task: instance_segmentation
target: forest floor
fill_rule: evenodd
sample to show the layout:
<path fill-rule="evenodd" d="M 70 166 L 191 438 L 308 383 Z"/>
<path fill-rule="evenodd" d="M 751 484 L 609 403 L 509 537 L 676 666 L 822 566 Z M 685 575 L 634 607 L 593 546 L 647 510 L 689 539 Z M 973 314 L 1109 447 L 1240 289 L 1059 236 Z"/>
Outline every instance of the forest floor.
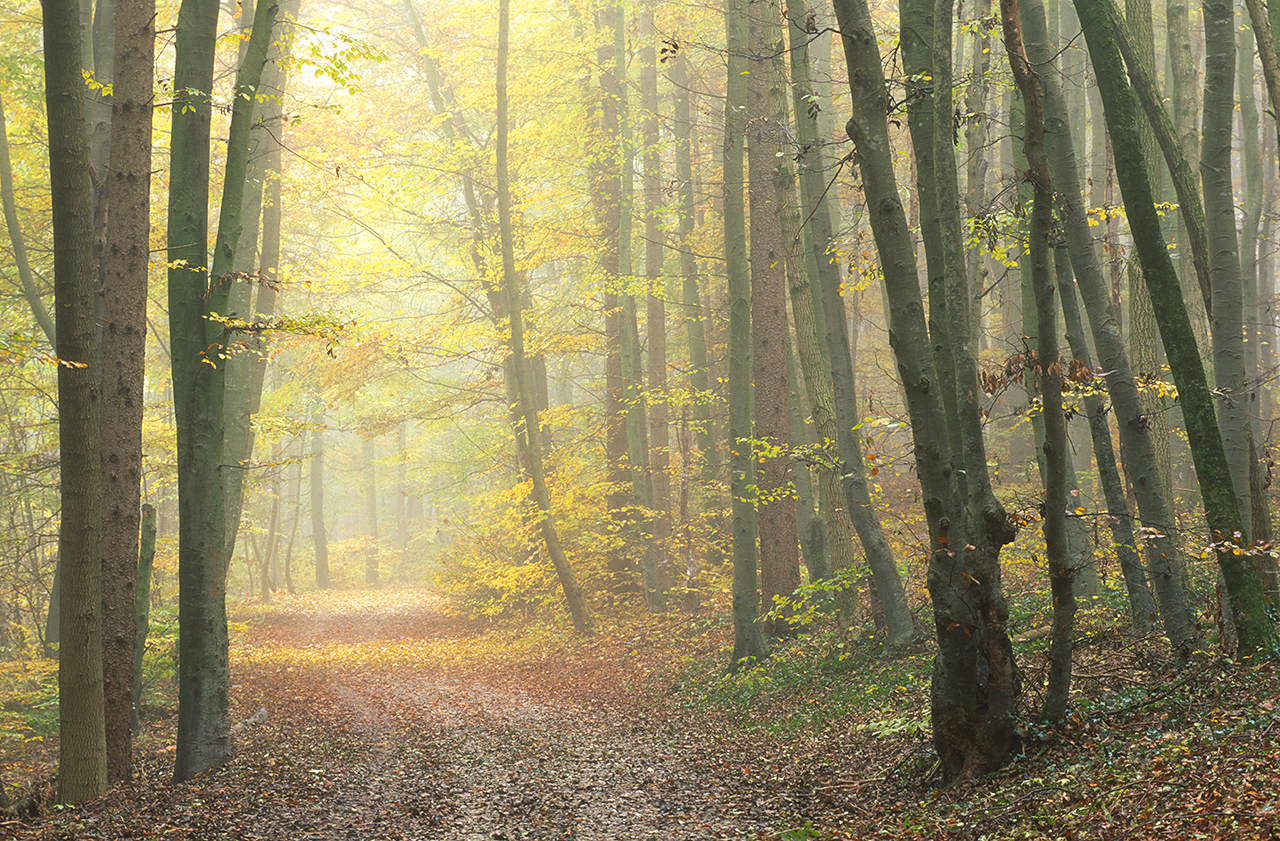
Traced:
<path fill-rule="evenodd" d="M 70 810 L 44 807 L 35 819 L 0 818 L 0 836 L 27 839 L 499 839 L 622 839 L 1087 838 L 1280 838 L 1280 692 L 1274 663 L 1238 669 L 1210 660 L 1183 673 L 1162 673 L 1154 644 L 1103 633 L 1077 650 L 1077 716 L 1063 728 L 1028 730 L 1025 755 L 978 785 L 940 789 L 924 726 L 926 650 L 890 661 L 865 650 L 847 669 L 809 672 L 810 680 L 788 679 L 785 665 L 814 660 L 814 651 L 797 642 L 771 670 L 732 679 L 719 678 L 728 634 L 723 627 L 684 616 L 575 640 L 535 632 L 496 632 L 450 615 L 439 600 L 423 592 L 383 590 L 289 598 L 236 624 L 233 646 L 233 716 L 239 725 L 233 762 L 183 785 L 171 785 L 174 716 L 162 710 L 136 744 L 137 778 L 99 800 Z M 27 789 L 49 800 L 53 790 L 47 779 Z"/>

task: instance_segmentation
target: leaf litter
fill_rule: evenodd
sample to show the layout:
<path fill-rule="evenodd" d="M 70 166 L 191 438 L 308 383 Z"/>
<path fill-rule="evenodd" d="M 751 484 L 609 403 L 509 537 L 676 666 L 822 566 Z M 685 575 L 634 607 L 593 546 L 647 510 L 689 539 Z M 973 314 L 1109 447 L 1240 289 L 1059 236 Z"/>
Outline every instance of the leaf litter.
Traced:
<path fill-rule="evenodd" d="M 897 839 L 1142 838 L 1280 839 L 1280 731 L 1276 663 L 1236 668 L 1207 657 L 1187 672 L 1164 672 L 1159 641 L 1103 633 L 1078 644 L 1073 718 L 1058 725 L 1027 725 L 1024 755 L 977 785 L 939 789 L 926 723 L 926 692 L 896 692 L 891 704 L 869 700 L 840 707 L 832 682 L 773 683 L 761 679 L 740 703 L 706 703 L 730 642 L 726 628 L 688 617 L 638 620 L 578 641 L 531 628 L 502 633 L 450 614 L 447 604 L 422 591 L 367 591 L 289 598 L 239 624 L 232 651 L 234 720 L 241 722 L 234 761 L 183 785 L 172 785 L 174 712 L 149 723 L 136 745 L 136 778 L 98 801 L 24 820 L 0 818 L 0 837 L 31 839 L 189 838 L 194 839 L 497 839 Z M 894 669 L 865 642 L 864 658 L 836 678 L 855 685 L 863 672 Z M 1024 652 L 1029 713 L 1042 678 L 1035 648 Z M 50 803 L 52 755 L 35 793 Z M 797 642 L 778 662 L 816 655 Z M 797 727 L 795 712 L 811 707 L 825 712 Z"/>

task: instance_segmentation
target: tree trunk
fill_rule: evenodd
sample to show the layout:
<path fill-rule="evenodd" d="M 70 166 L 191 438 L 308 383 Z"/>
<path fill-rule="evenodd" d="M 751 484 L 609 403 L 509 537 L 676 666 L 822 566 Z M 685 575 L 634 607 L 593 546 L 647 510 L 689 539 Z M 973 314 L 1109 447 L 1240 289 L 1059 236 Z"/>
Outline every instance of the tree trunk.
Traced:
<path fill-rule="evenodd" d="M 890 647 L 900 647 L 914 639 L 914 626 L 894 557 L 872 504 L 866 478 L 849 333 L 846 322 L 839 261 L 834 252 L 835 236 L 818 125 L 818 110 L 809 76 L 806 43 L 809 13 L 803 4 L 792 3 L 787 7 L 792 43 L 792 74 L 797 133 L 801 148 L 798 158 L 806 250 L 805 272 L 796 272 L 795 280 L 805 285 L 791 289 L 802 366 L 814 421 L 822 442 L 833 447 L 837 463 L 823 468 L 821 480 L 834 503 L 834 488 L 839 482 L 849 517 L 859 537 L 879 595 Z M 844 542 L 845 524 L 828 520 L 834 570 L 846 568 Z M 822 365 L 804 352 L 802 335 L 813 330 L 827 355 Z M 850 620 L 857 614 L 855 591 L 848 596 Z M 844 520 L 836 505 L 827 504 L 832 519 Z"/>
<path fill-rule="evenodd" d="M 654 14 L 655 0 L 645 0 L 640 11 L 640 53 L 641 143 L 643 148 L 644 236 L 645 273 L 647 290 L 646 331 L 648 348 L 646 401 L 648 418 L 649 475 L 652 540 L 660 577 L 659 596 L 667 588 L 661 578 L 669 578 L 671 515 L 669 406 L 667 388 L 667 340 L 665 290 L 663 281 L 664 237 L 662 221 L 663 210 L 660 162 L 658 98 Z"/>
<path fill-rule="evenodd" d="M 1243 556 L 1235 554 L 1235 534 L 1243 529 L 1224 449 L 1214 415 L 1214 409 L 1172 262 L 1165 247 L 1137 133 L 1137 102 L 1123 71 L 1115 34 L 1106 13 L 1105 0 L 1077 0 L 1076 4 L 1088 43 L 1103 98 L 1126 210 L 1154 305 L 1178 390 L 1205 509 L 1220 568 L 1224 576 L 1238 628 L 1240 657 L 1272 648 L 1276 636 L 1264 606 L 1256 575 Z"/>
<path fill-rule="evenodd" d="M 362 453 L 364 462 L 366 535 L 370 542 L 367 552 L 365 568 L 365 585 L 370 586 L 377 586 L 379 582 L 378 490 L 375 442 L 370 438 L 365 438 L 362 443 Z"/>
<path fill-rule="evenodd" d="M 628 517 L 626 511 L 630 501 L 627 456 L 626 412 L 624 404 L 619 287 L 621 214 L 630 214 L 630 208 L 622 208 L 621 167 L 617 164 L 621 141 L 620 120 L 625 106 L 624 89 L 620 82 L 617 40 L 621 31 L 622 12 L 615 5 L 597 13 L 597 30 L 604 36 L 597 50 L 597 61 L 601 69 L 599 85 L 600 133 L 595 176 L 596 213 L 601 229 L 599 256 L 600 267 L 605 279 L 602 301 L 606 347 L 605 374 L 605 450 L 610 488 L 606 498 L 606 506 L 615 529 L 625 530 Z M 610 590 L 616 593 L 629 589 L 632 585 L 632 572 L 624 540 L 615 540 L 608 561 Z"/>
<path fill-rule="evenodd" d="M 34 318 L 52 348 L 57 347 L 54 323 L 35 285 L 27 254 L 25 242 L 17 213 L 7 132 L 2 98 L 0 98 L 0 196 L 20 286 Z"/>
<path fill-rule="evenodd" d="M 43 33 L 46 55 L 63 58 L 44 62 L 54 247 L 54 273 L 59 433 L 61 517 L 58 544 L 61 572 L 61 632 L 59 654 L 59 748 L 58 799 L 72 805 L 101 796 L 106 791 L 107 771 L 103 701 L 102 622 L 101 610 L 102 500 L 98 394 L 94 364 L 94 289 L 91 188 L 84 132 L 83 78 L 74 57 L 80 54 L 80 34 L 75 3 L 68 0 L 43 0 Z"/>
<path fill-rule="evenodd" d="M 985 463 L 961 462 L 970 472 L 967 502 L 960 492 L 941 399 L 932 384 L 937 383 L 910 236 L 896 181 L 886 122 L 886 88 L 875 29 L 865 1 L 838 0 L 835 4 L 849 75 L 854 115 L 846 127 L 855 147 L 890 308 L 890 339 L 910 414 L 916 464 L 930 536 L 929 584 L 939 650 L 935 663 L 931 702 L 934 741 L 946 778 L 976 777 L 1001 765 L 1019 743 L 1012 718 L 1020 682 L 1004 623 L 1008 614 L 1000 591 L 998 550 L 1014 537 L 1010 523 L 990 492 Z M 950 37 L 949 24 L 934 42 Z M 968 319 L 963 305 L 958 318 Z M 966 450 L 981 444 L 966 441 Z"/>
<path fill-rule="evenodd" d="M 1003 0 L 1000 4 L 1005 47 L 1014 77 L 1023 99 L 1025 120 L 1023 140 L 1028 176 L 1034 191 L 1028 234 L 1032 284 L 1036 306 L 1037 348 L 1036 368 L 1041 387 L 1044 430 L 1044 534 L 1048 559 L 1053 610 L 1053 629 L 1049 657 L 1049 673 L 1042 716 L 1050 721 L 1061 721 L 1067 713 L 1070 691 L 1076 601 L 1067 527 L 1069 457 L 1062 394 L 1063 375 L 1057 338 L 1057 319 L 1050 248 L 1052 221 L 1053 189 L 1046 150 L 1042 90 L 1025 50 L 1020 26 L 1018 0 Z"/>
<path fill-rule="evenodd" d="M 318 402 L 312 420 L 312 445 L 311 464 L 309 476 L 312 533 L 315 558 L 315 572 L 316 586 L 322 590 L 329 590 L 331 585 L 330 577 L 327 534 L 324 519 L 324 494 L 325 490 L 324 463 L 325 448 L 324 443 L 325 421 L 322 408 Z"/>
<path fill-rule="evenodd" d="M 1249 424 L 1252 373 L 1246 371 L 1243 299 L 1232 174 L 1233 121 L 1235 109 L 1235 20 L 1231 3 L 1224 0 L 1207 0 L 1203 5 L 1206 36 L 1204 113 L 1202 125 L 1201 174 L 1211 264 L 1210 269 L 1213 287 L 1212 318 L 1214 379 L 1218 421 L 1243 528 L 1237 542 L 1244 546 L 1251 542 L 1250 462 L 1254 456 Z"/>
<path fill-rule="evenodd" d="M 169 243 L 170 334 L 178 440 L 179 508 L 179 717 L 174 779 L 180 782 L 225 763 L 232 753 L 228 699 L 229 669 L 225 598 L 227 566 L 224 475 L 222 469 L 225 359 L 230 330 L 224 322 L 235 249 L 241 233 L 241 212 L 246 176 L 249 133 L 277 5 L 264 1 L 255 16 L 253 33 L 236 81 L 220 215 L 211 269 L 204 272 L 207 225 L 209 125 L 211 84 L 218 8 L 200 0 L 184 0 L 179 19 L 172 132 Z"/>
<path fill-rule="evenodd" d="M 141 506 L 139 550 L 135 595 L 133 671 L 132 683 L 133 691 L 132 727 L 135 733 L 141 733 L 140 709 L 142 701 L 142 672 L 147 639 L 149 632 L 152 574 L 153 573 L 157 524 L 155 507 L 148 503 Z"/>
<path fill-rule="evenodd" d="M 590 628 L 586 600 L 559 540 L 543 469 L 538 415 L 528 363 L 525 353 L 521 298 L 514 256 L 514 240 L 511 215 L 511 193 L 507 159 L 509 138 L 507 78 L 509 55 L 509 0 L 500 0 L 498 37 L 496 170 L 498 215 L 501 242 L 503 277 L 510 322 L 509 356 L 519 396 L 519 418 L 513 425 L 518 448 L 521 452 L 524 467 L 532 481 L 534 501 L 538 509 L 542 535 L 563 590 L 577 634 L 586 634 Z"/>
<path fill-rule="evenodd" d="M 747 0 L 727 0 L 725 5 L 728 67 L 726 87 L 725 133 L 723 151 L 725 256 L 729 298 L 728 351 L 730 490 L 732 513 L 734 646 L 728 668 L 731 672 L 769 655 L 761 627 L 754 511 L 756 476 L 751 440 L 751 280 L 747 254 L 743 160 L 747 100 L 748 46 Z"/>
<path fill-rule="evenodd" d="M 106 181 L 113 205 L 105 226 L 107 243 L 104 258 L 101 430 L 104 508 L 102 576 L 103 590 L 103 660 L 109 782 L 123 782 L 131 777 L 135 614 L 141 489 L 146 317 L 150 240 L 150 191 L 155 31 L 153 1 L 122 4 L 115 17 L 115 70 L 112 100 L 110 171 Z"/>
<path fill-rule="evenodd" d="M 780 166 L 787 126 L 777 121 L 770 107 L 770 88 L 782 82 L 769 72 L 772 62 L 769 56 L 782 54 L 778 7 L 770 0 L 749 0 L 747 9 L 749 28 L 749 58 L 747 122 L 748 192 L 750 204 L 750 263 L 754 440 L 760 442 L 757 513 L 762 593 L 765 613 L 772 611 L 777 599 L 789 596 L 799 584 L 795 510 L 788 497 L 791 480 L 790 455 L 789 391 L 786 373 L 788 319 L 786 309 L 786 256 L 780 216 L 779 183 L 786 177 Z M 782 615 L 767 624 L 771 634 L 787 634 L 795 631 Z M 786 103 L 779 89 L 776 98 Z"/>

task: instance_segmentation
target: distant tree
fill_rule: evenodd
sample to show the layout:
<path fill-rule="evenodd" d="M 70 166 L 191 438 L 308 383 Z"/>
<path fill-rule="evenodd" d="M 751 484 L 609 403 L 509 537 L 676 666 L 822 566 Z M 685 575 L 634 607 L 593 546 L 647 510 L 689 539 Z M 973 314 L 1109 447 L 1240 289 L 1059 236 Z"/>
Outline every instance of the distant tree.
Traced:
<path fill-rule="evenodd" d="M 496 184 L 504 287 L 509 318 L 509 360 L 518 394 L 518 404 L 513 426 L 523 466 L 531 481 L 543 540 L 559 580 L 577 632 L 582 635 L 590 630 L 590 621 L 585 598 L 561 543 L 554 519 L 542 461 L 542 450 L 539 437 L 540 427 L 531 374 L 525 352 L 522 304 L 514 251 L 514 234 L 511 213 L 511 192 L 507 158 L 509 125 L 508 112 L 507 71 L 509 56 L 509 0 L 500 0 L 499 15 L 497 80 Z"/>
<path fill-rule="evenodd" d="M 729 460 L 733 558 L 733 588 L 734 646 L 729 665 L 730 670 L 768 655 L 760 618 L 759 576 L 754 511 L 755 464 L 751 441 L 751 332 L 750 279 L 746 240 L 745 175 L 743 163 L 747 90 L 747 0 L 730 0 L 725 5 L 727 41 L 727 92 L 723 151 L 724 207 L 724 246 L 729 298 L 728 337 Z"/>

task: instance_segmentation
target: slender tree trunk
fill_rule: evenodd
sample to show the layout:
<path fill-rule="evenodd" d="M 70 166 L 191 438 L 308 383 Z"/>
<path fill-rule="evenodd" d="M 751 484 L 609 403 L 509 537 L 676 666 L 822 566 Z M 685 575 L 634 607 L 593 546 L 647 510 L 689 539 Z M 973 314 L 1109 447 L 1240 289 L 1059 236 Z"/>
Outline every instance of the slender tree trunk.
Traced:
<path fill-rule="evenodd" d="M 365 585 L 376 587 L 379 583 L 379 566 L 378 493 L 376 454 L 376 444 L 370 437 L 362 441 L 362 452 L 364 463 L 365 480 L 366 534 L 370 541 L 365 566 Z"/>
<path fill-rule="evenodd" d="M 43 36 L 46 55 L 63 58 L 44 62 L 54 247 L 54 273 L 60 466 L 61 517 L 58 544 L 61 565 L 61 632 L 59 654 L 59 746 L 58 801 L 72 805 L 101 796 L 106 791 L 107 771 L 103 694 L 101 590 L 102 500 L 98 394 L 94 365 L 94 286 L 90 173 L 84 135 L 84 83 L 75 57 L 81 52 L 76 6 L 68 0 L 43 0 Z"/>
<path fill-rule="evenodd" d="M 657 33 L 654 24 L 654 0 L 647 0 L 642 5 L 640 17 L 642 45 L 640 50 L 641 140 L 644 151 L 642 184 L 645 200 L 644 250 L 647 293 L 646 330 L 648 347 L 646 400 L 648 416 L 652 533 L 659 571 L 669 578 L 671 518 L 669 406 L 667 388 L 667 336 L 665 290 L 663 280 L 664 245 L 661 158 L 659 142 L 656 48 Z M 666 588 L 660 584 L 659 595 Z"/>
<path fill-rule="evenodd" d="M 22 293 L 31 310 L 33 317 L 48 341 L 50 349 L 56 346 L 56 339 L 54 323 L 36 287 L 29 262 L 24 238 L 17 213 L 7 132 L 2 98 L 0 98 L 0 197 Z"/>
<path fill-rule="evenodd" d="M 846 322 L 839 263 L 834 248 L 832 213 L 818 126 L 819 112 L 808 71 L 807 41 L 809 16 L 804 4 L 788 4 L 792 50 L 791 59 L 797 134 L 802 147 L 798 158 L 806 250 L 805 272 L 797 272 L 794 279 L 805 286 L 791 288 L 798 338 L 812 330 L 827 353 L 823 365 L 804 352 L 801 337 L 801 361 L 814 420 L 822 442 L 833 447 L 837 463 L 822 470 L 822 481 L 832 502 L 841 495 L 834 490 L 839 483 L 850 518 L 866 554 L 885 620 L 889 645 L 896 648 L 909 643 L 914 638 L 914 627 L 894 557 L 871 501 L 866 477 L 852 360 L 851 338 Z M 845 524 L 829 522 L 834 569 L 843 569 Z M 850 621 L 856 613 L 856 592 L 849 597 Z M 827 504 L 832 518 L 843 519 L 837 505 Z M 805 277 L 811 267 L 813 278 Z"/>
<path fill-rule="evenodd" d="M 768 651 L 760 623 L 760 608 L 754 510 L 755 465 L 751 441 L 751 280 L 747 254 L 743 158 L 747 101 L 748 45 L 747 0 L 725 0 L 728 65 L 723 156 L 725 254 L 729 301 L 728 350 L 730 489 L 732 512 L 734 646 L 729 665 L 731 671 L 767 656 Z"/>
<path fill-rule="evenodd" d="M 132 726 L 135 733 L 141 733 L 140 709 L 142 702 L 142 671 L 150 620 L 151 586 L 153 573 L 157 524 L 155 507 L 149 503 L 141 506 L 139 550 L 137 570 L 133 664 L 133 693 Z"/>
<path fill-rule="evenodd" d="M 1014 77 L 1023 99 L 1025 120 L 1023 142 L 1028 173 L 1034 192 L 1028 232 L 1032 281 L 1037 315 L 1037 373 L 1041 386 L 1044 426 L 1045 499 L 1043 528 L 1050 573 L 1053 614 L 1053 633 L 1049 656 L 1050 667 L 1042 716 L 1049 720 L 1061 720 L 1067 712 L 1070 690 L 1076 601 L 1067 527 L 1069 457 L 1062 394 L 1063 374 L 1059 356 L 1050 238 L 1052 226 L 1053 189 L 1045 146 L 1043 94 L 1022 42 L 1018 0 L 1001 0 L 1001 12 L 1005 47 Z"/>
<path fill-rule="evenodd" d="M 627 456 L 626 412 L 624 404 L 619 287 L 621 213 L 630 211 L 621 207 L 620 118 L 625 105 L 618 69 L 616 36 L 620 30 L 621 10 L 614 5 L 597 13 L 597 29 L 604 38 L 597 50 L 597 62 L 601 68 L 599 84 L 600 135 L 595 168 L 596 213 L 602 234 L 598 255 L 605 282 L 602 298 L 606 347 L 605 376 L 605 451 L 610 489 L 605 499 L 614 529 L 625 530 L 628 517 L 626 511 L 630 501 Z M 608 565 L 611 591 L 620 592 L 632 586 L 632 572 L 623 540 L 617 539 L 609 555 Z"/>
<path fill-rule="evenodd" d="M 324 497 L 325 491 L 324 462 L 325 452 L 324 439 L 325 421 L 322 407 L 317 404 L 312 420 L 312 447 L 309 479 L 310 491 L 311 522 L 315 559 L 315 574 L 316 586 L 322 590 L 329 590 L 331 585 L 328 558 L 328 548 L 327 533 L 324 520 Z"/>
<path fill-rule="evenodd" d="M 1142 421 L 1144 413 L 1119 329 L 1119 321 L 1094 243 L 1071 141 L 1070 116 L 1052 73 L 1042 79 L 1046 117 L 1046 145 L 1050 156 L 1072 271 L 1085 305 L 1119 431 L 1123 457 L 1134 484 L 1139 509 L 1147 524 L 1160 524 L 1145 546 L 1155 576 L 1165 628 L 1175 651 L 1183 651 L 1194 639 L 1194 629 L 1181 582 L 1181 553 L 1174 538 L 1174 520 L 1161 489 L 1148 426 Z M 1085 402 L 1109 511 L 1136 628 L 1146 629 L 1156 614 L 1143 569 L 1137 557 L 1131 516 L 1111 450 L 1111 441 L 1101 401 Z M 1051 62 L 1054 51 L 1048 42 L 1042 6 L 1037 0 L 1026 0 L 1022 5 L 1022 21 L 1030 61 L 1039 68 Z M 1068 337 L 1075 333 L 1080 340 L 1073 344 L 1073 355 L 1092 369 L 1084 342 L 1068 320 Z M 1096 180 L 1106 176 L 1097 170 L 1091 202 L 1096 204 L 1106 186 Z M 1064 312 L 1074 311 L 1074 295 L 1061 294 Z M 1105 146 L 1105 137 L 1094 136 L 1093 144 Z M 1071 280 L 1065 271 L 1059 273 L 1059 283 Z"/>
<path fill-rule="evenodd" d="M 720 454 L 715 441 L 710 400 L 713 394 L 710 378 L 704 306 L 700 289 L 694 238 L 697 209 L 693 162 L 693 108 L 688 53 L 683 48 L 670 62 L 670 73 L 675 91 L 674 123 L 676 144 L 675 149 L 675 168 L 681 207 L 677 229 L 682 279 L 682 303 L 685 309 L 690 361 L 690 385 L 696 394 L 693 415 L 698 450 L 703 460 L 703 476 L 709 480 L 718 479 Z"/>
<path fill-rule="evenodd" d="M 585 598 L 559 540 L 543 469 L 538 414 L 525 350 L 521 298 L 515 261 L 511 208 L 511 193 L 507 159 L 509 138 L 507 72 L 509 57 L 509 0 L 500 0 L 498 40 L 496 169 L 498 211 L 502 257 L 503 279 L 510 319 L 509 356 L 519 396 L 519 419 L 514 425 L 518 449 L 533 485 L 534 501 L 538 509 L 542 535 L 563 590 L 577 634 L 588 633 L 590 625 Z"/>

